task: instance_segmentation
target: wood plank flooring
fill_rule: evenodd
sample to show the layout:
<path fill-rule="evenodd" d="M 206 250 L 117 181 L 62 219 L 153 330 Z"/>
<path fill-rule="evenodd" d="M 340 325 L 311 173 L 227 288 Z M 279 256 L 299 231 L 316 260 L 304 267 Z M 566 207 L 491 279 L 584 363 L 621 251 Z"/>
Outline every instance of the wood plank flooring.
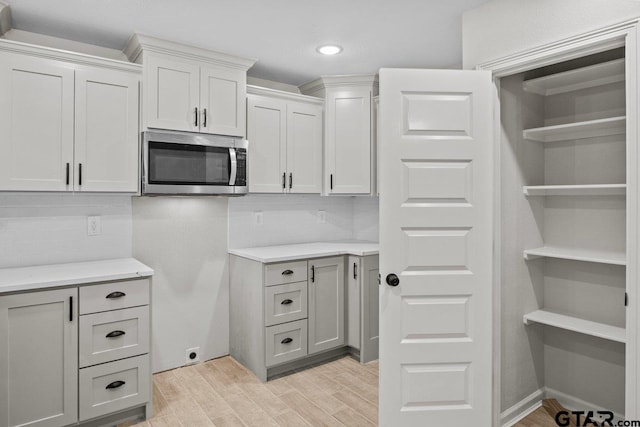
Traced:
<path fill-rule="evenodd" d="M 141 427 L 256 426 L 292 427 L 313 426 L 377 426 L 378 394 L 378 361 L 363 365 L 347 356 L 343 358 L 264 383 L 260 382 L 255 376 L 232 358 L 227 356 L 196 365 L 163 372 L 153 375 L 153 393 L 154 417 L 135 426 Z"/>

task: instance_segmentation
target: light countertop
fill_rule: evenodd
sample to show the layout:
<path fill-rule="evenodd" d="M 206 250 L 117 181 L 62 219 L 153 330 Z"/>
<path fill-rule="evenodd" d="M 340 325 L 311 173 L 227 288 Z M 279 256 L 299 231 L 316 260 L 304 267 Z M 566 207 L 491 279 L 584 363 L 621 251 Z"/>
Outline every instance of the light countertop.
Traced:
<path fill-rule="evenodd" d="M 345 242 L 320 242 L 297 244 L 271 246 L 239 249 L 230 249 L 228 253 L 241 257 L 264 263 L 269 263 L 313 258 L 346 255 L 364 256 L 371 255 L 377 255 L 379 252 L 379 245 L 377 242 L 361 241 L 347 241 Z"/>
<path fill-rule="evenodd" d="M 47 265 L 0 269 L 0 294 L 4 293 L 73 285 L 78 285 L 90 283 L 119 280 L 133 279 L 152 276 L 154 272 L 151 268 L 132 258 L 106 260 Z"/>

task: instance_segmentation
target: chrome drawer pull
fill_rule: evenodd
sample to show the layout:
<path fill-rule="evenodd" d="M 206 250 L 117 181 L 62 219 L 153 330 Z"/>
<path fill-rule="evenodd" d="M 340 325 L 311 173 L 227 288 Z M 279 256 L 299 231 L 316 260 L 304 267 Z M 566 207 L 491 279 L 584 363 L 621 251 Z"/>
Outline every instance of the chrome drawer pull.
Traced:
<path fill-rule="evenodd" d="M 104 337 L 109 338 L 114 338 L 119 337 L 125 335 L 125 332 L 120 330 L 116 330 L 109 333 Z"/>
<path fill-rule="evenodd" d="M 119 381 L 115 381 L 107 385 L 106 388 L 107 390 L 116 389 L 126 384 L 125 381 L 123 381 L 117 380 Z"/>
<path fill-rule="evenodd" d="M 281 304 L 283 305 L 287 305 L 292 303 L 293 301 L 290 299 L 286 299 L 282 301 Z"/>
<path fill-rule="evenodd" d="M 126 296 L 126 294 L 122 292 L 116 291 L 111 293 L 106 296 L 107 299 L 113 299 L 120 298 Z"/>
<path fill-rule="evenodd" d="M 287 344 L 292 342 L 293 340 L 294 339 L 288 337 L 284 339 L 280 342 L 283 344 Z"/>

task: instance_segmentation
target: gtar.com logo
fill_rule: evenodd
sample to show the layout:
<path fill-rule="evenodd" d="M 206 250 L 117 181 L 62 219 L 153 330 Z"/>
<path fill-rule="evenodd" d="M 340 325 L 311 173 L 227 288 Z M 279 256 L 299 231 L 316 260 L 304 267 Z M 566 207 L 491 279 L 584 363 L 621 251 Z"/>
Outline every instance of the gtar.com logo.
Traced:
<path fill-rule="evenodd" d="M 555 422 L 560 427 L 568 427 L 572 425 L 571 420 L 571 414 L 575 417 L 576 424 L 578 427 L 597 426 L 614 426 L 614 414 L 610 411 L 568 411 L 559 411 L 555 416 Z"/>

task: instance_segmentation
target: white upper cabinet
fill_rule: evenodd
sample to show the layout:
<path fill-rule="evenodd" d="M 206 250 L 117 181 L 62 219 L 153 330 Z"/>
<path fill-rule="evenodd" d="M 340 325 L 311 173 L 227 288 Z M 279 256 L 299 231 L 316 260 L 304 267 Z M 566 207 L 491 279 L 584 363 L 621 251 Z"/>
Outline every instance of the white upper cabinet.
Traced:
<path fill-rule="evenodd" d="M 138 179 L 139 75 L 104 69 L 81 69 L 76 71 L 75 161 L 77 167 L 76 172 L 78 177 L 74 184 L 77 191 L 85 191 L 96 192 L 103 191 L 136 192 Z"/>
<path fill-rule="evenodd" d="M 50 49 L 24 45 L 16 46 L 11 41 L 0 41 L 0 132 L 3 136 L 0 140 L 0 191 L 80 191 L 103 192 L 136 192 L 138 187 L 139 78 L 140 69 L 138 65 L 103 59 L 93 58 Z"/>
<path fill-rule="evenodd" d="M 31 190 L 46 191 L 65 191 L 70 188 L 71 180 L 70 174 L 73 163 L 74 113 L 74 71 L 71 65 L 62 62 L 14 54 L 2 53 L 0 59 L 0 148 L 0 190 L 27 191 Z"/>
<path fill-rule="evenodd" d="M 125 49 L 125 53 L 132 61 L 143 64 L 143 87 L 144 127 L 245 137 L 246 127 L 246 72 L 255 61 L 140 35 L 134 35 Z"/>
<path fill-rule="evenodd" d="M 146 122 L 146 127 L 198 132 L 199 130 L 198 124 L 199 90 L 200 84 L 199 79 L 200 67 L 192 62 L 173 60 L 169 58 L 150 55 L 145 64 L 144 79 L 144 107 Z"/>
<path fill-rule="evenodd" d="M 248 103 L 247 135 L 249 143 L 249 193 L 298 193 L 319 194 L 322 190 L 322 100 L 310 97 L 251 86 L 249 90 Z"/>
<path fill-rule="evenodd" d="M 325 97 L 325 138 L 324 185 L 326 194 L 370 194 L 375 191 L 375 177 L 371 177 L 375 169 L 375 150 L 373 138 L 372 99 L 377 93 L 377 76 L 338 76 L 334 77 L 325 77 L 300 87 L 304 94 Z"/>

